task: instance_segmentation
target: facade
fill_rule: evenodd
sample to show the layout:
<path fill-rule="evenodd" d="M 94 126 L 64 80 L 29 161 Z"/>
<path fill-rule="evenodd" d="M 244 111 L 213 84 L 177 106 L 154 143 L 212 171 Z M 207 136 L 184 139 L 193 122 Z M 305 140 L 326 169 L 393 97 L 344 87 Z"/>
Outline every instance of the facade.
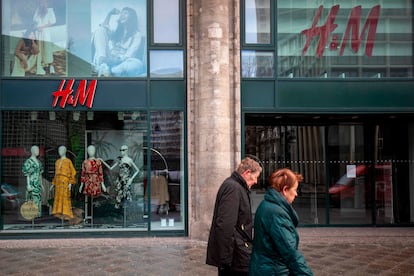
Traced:
<path fill-rule="evenodd" d="M 0 236 L 21 235 L 85 235 L 89 233 L 103 235 L 181 235 L 204 240 L 208 235 L 216 193 L 220 184 L 232 171 L 242 157 L 249 156 L 259 161 L 265 171 L 252 191 L 253 213 L 267 187 L 267 177 L 275 168 L 288 167 L 304 175 L 299 196 L 294 203 L 303 226 L 406 226 L 414 223 L 413 137 L 414 133 L 413 1 L 283 1 L 269 0 L 217 1 L 185 0 L 61 1 L 8 1 L 1 2 L 2 19 L 0 97 L 1 119 L 1 199 Z M 72 163 L 74 170 L 64 169 L 66 163 Z"/>
<path fill-rule="evenodd" d="M 172 235 L 186 235 L 188 231 L 186 179 L 186 148 L 185 127 L 186 116 L 185 27 L 185 3 L 181 1 L 70 1 L 51 0 L 47 1 L 2 1 L 2 76 L 1 80 L 2 142 L 2 203 L 1 230 L 2 234 L 41 233 L 86 233 L 146 235 L 165 232 Z M 68 159 L 75 170 L 65 167 Z M 61 145 L 67 149 L 61 153 Z"/>

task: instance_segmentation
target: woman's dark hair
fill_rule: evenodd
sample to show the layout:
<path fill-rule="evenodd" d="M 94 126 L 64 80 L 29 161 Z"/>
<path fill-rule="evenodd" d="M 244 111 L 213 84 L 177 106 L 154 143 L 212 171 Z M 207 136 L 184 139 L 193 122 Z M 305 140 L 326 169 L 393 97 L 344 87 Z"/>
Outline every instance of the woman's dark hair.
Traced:
<path fill-rule="evenodd" d="M 126 30 L 126 37 L 128 38 L 135 34 L 138 30 L 138 18 L 137 14 L 135 10 L 129 7 L 124 7 L 121 12 L 123 11 L 127 11 L 129 15 L 128 16 L 128 20 L 123 25 L 119 24 L 118 25 L 112 36 L 113 40 L 117 41 L 121 41 L 124 37 L 124 30 Z"/>

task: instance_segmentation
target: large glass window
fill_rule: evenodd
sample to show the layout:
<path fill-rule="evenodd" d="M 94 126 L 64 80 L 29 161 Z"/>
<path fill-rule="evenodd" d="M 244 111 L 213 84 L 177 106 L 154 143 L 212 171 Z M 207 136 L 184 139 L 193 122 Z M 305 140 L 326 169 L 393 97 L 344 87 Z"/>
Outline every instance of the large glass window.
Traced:
<path fill-rule="evenodd" d="M 184 229 L 184 223 L 185 219 L 184 214 L 184 171 L 183 148 L 184 138 L 182 125 L 183 121 L 183 116 L 182 112 L 170 111 L 172 112 L 151 112 L 151 145 L 150 152 L 151 156 L 150 179 L 151 187 L 145 191 L 149 197 L 151 218 L 151 230 L 161 230 L 165 229 L 169 230 Z"/>
<path fill-rule="evenodd" d="M 3 52 L 2 75 L 16 77 L 68 76 L 99 77 L 145 77 L 147 73 L 147 1 L 143 0 L 125 0 L 121 1 L 99 0 L 90 0 L 86 1 L 76 0 L 71 1 L 51 0 L 28 0 L 16 1 L 4 0 L 2 4 L 2 30 Z"/>
<path fill-rule="evenodd" d="M 146 230 L 150 229 L 175 230 L 184 230 L 184 213 L 181 207 L 184 203 L 183 112 L 153 112 L 150 119 L 151 131 L 148 131 L 149 125 L 147 112 L 143 111 L 101 112 L 97 111 L 2 111 L 2 141 L 1 212 L 3 223 L 3 230 L 27 230 L 96 229 L 104 231 L 114 229 L 123 229 Z"/>
<path fill-rule="evenodd" d="M 242 52 L 241 59 L 242 73 L 243 78 L 265 78 L 274 77 L 274 53 L 269 51 L 260 51 L 246 50 Z"/>
<path fill-rule="evenodd" d="M 391 77 L 413 77 L 413 37 L 412 2 L 403 0 L 393 1 L 334 1 L 320 1 L 277 1 L 277 25 L 278 77 L 320 77 L 337 78 L 360 77 L 374 78 Z"/>
<path fill-rule="evenodd" d="M 28 0 L 24 1 L 2 1 L 2 19 L 3 75 L 20 77 L 27 76 L 42 76 L 55 74 L 61 76 L 67 76 L 67 46 L 68 42 L 67 29 L 67 10 L 66 1 L 33 1 Z"/>
<path fill-rule="evenodd" d="M 179 50 L 151 50 L 150 53 L 150 76 L 156 78 L 154 77 L 169 78 L 182 78 L 184 75 L 184 60 L 183 51 Z"/>
<path fill-rule="evenodd" d="M 245 154 L 259 161 L 264 169 L 262 177 L 252 191 L 253 213 L 263 198 L 263 194 L 268 187 L 267 178 L 273 170 L 287 167 L 302 174 L 305 179 L 300 184 L 297 197 L 293 204 L 299 215 L 301 224 L 338 225 L 369 225 L 410 224 L 414 223 L 414 187 L 412 162 L 413 152 L 413 118 L 403 118 L 395 119 L 383 116 L 361 118 L 357 116 L 313 116 L 266 114 L 246 114 L 245 137 Z"/>
<path fill-rule="evenodd" d="M 304 179 L 299 188 L 299 196 L 294 200 L 294 205 L 299 214 L 301 219 L 301 223 L 308 224 L 326 224 L 327 220 L 324 210 L 326 204 L 324 170 L 324 151 L 323 142 L 325 128 L 316 126 L 306 126 L 278 125 L 276 120 L 271 124 L 268 118 L 259 119 L 255 116 L 246 117 L 246 156 L 254 157 L 262 163 L 263 171 L 261 179 L 255 187 L 253 187 L 252 198 L 254 211 L 262 199 L 265 191 L 268 187 L 267 178 L 273 171 L 282 168 L 287 167 L 302 174 Z M 312 148 L 310 145 L 316 145 Z"/>
<path fill-rule="evenodd" d="M 179 13 L 179 0 L 154 0 L 154 17 L 153 15 L 154 23 L 154 39 L 153 43 L 157 44 L 159 43 L 174 44 L 178 44 L 180 41 L 180 36 Z"/>
<path fill-rule="evenodd" d="M 358 78 L 414 77 L 413 60 L 413 27 L 412 2 L 403 0 L 393 1 L 334 1 L 311 1 L 307 0 L 293 1 L 266 1 L 244 0 L 242 25 L 243 35 L 242 56 L 248 51 L 273 50 L 277 55 L 277 67 L 275 76 L 282 78 Z M 259 75 L 244 74 L 251 71 L 251 63 L 242 62 L 242 77 L 262 77 Z M 276 46 L 273 46 L 273 39 L 276 35 Z M 273 14 L 276 19 L 273 25 Z M 272 46 L 276 49 L 267 49 Z"/>
<path fill-rule="evenodd" d="M 271 28 L 271 7 L 270 0 L 244 0 L 245 8 L 244 14 L 245 22 L 244 27 L 245 33 L 244 35 L 246 44 L 271 44 L 272 35 Z"/>
<path fill-rule="evenodd" d="M 328 152 L 330 161 L 328 166 L 330 179 L 328 192 L 330 197 L 330 222 L 334 224 L 368 224 L 372 223 L 372 202 L 368 169 L 370 166 L 369 162 L 365 161 L 364 134 L 362 125 L 339 125 L 339 126 L 329 126 L 327 142 L 329 150 Z"/>

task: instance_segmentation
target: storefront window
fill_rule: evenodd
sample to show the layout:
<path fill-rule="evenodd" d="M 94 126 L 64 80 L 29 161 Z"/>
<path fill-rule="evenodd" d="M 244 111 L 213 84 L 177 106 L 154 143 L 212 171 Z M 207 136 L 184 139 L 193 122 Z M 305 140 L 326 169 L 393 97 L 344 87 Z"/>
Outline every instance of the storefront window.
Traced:
<path fill-rule="evenodd" d="M 154 43 L 159 44 L 157 43 L 178 44 L 180 41 L 180 37 L 179 14 L 179 0 L 154 0 L 154 38 Z"/>
<path fill-rule="evenodd" d="M 387 116 L 367 116 L 362 118 L 358 116 L 313 116 L 268 114 L 246 114 L 245 137 L 245 155 L 258 160 L 263 168 L 263 175 L 252 189 L 253 213 L 261 201 L 268 186 L 267 177 L 275 170 L 286 167 L 300 173 L 304 178 L 299 186 L 298 195 L 293 204 L 302 224 L 317 225 L 368 225 L 413 224 L 414 210 L 411 204 L 414 200 L 413 164 L 413 118 L 400 118 L 396 120 Z"/>
<path fill-rule="evenodd" d="M 241 61 L 242 71 L 242 76 L 245 78 L 268 78 L 274 76 L 274 52 L 258 51 L 250 51 L 244 50 L 246 51 L 242 51 Z"/>
<path fill-rule="evenodd" d="M 151 220 L 151 230 L 171 230 L 184 229 L 184 221 L 185 221 L 183 204 L 184 202 L 184 171 L 183 146 L 184 140 L 182 122 L 183 124 L 183 116 L 182 112 L 151 112 L 151 146 L 150 150 L 151 158 L 150 182 L 151 184 L 150 191 L 146 190 L 146 194 L 149 196 Z"/>
<path fill-rule="evenodd" d="M 116 2 L 108 0 L 91 0 L 87 1 L 75 0 L 71 1 L 45 0 L 34 1 L 30 0 L 14 1 L 2 1 L 2 8 L 3 76 L 22 77 L 66 76 L 99 77 L 145 77 L 147 70 L 146 58 L 147 30 L 147 0 L 127 0 L 120 2 Z"/>
<path fill-rule="evenodd" d="M 48 230 L 71 229 L 98 229 L 104 231 L 112 229 L 130 229 L 139 230 L 158 229 L 171 230 L 184 229 L 184 215 L 181 206 L 183 202 L 183 127 L 182 112 L 159 112 L 151 116 L 151 132 L 148 137 L 148 114 L 144 111 L 100 112 L 95 111 L 2 111 L 2 134 L 1 212 L 3 223 L 3 230 Z M 162 183 L 152 176 L 162 177 L 166 180 Z M 150 136 L 151 143 L 147 143 Z"/>
<path fill-rule="evenodd" d="M 184 68 L 183 51 L 179 50 L 154 50 L 150 52 L 150 76 L 154 78 L 156 77 L 167 78 L 182 78 L 184 75 Z"/>
<path fill-rule="evenodd" d="M 326 202 L 325 189 L 325 180 L 323 176 L 324 168 L 323 153 L 324 149 L 322 143 L 324 135 L 324 128 L 316 126 L 299 126 L 270 124 L 266 124 L 268 119 L 261 120 L 253 116 L 248 119 L 245 133 L 246 145 L 246 156 L 252 157 L 258 160 L 262 164 L 263 170 L 263 175 L 257 185 L 253 187 L 252 194 L 253 208 L 254 212 L 258 205 L 263 198 L 264 193 L 268 187 L 267 177 L 274 171 L 281 168 L 287 167 L 303 175 L 304 180 L 300 184 L 298 193 L 299 195 L 294 202 L 294 206 L 301 219 L 301 223 L 308 224 L 323 224 L 327 223 L 327 219 L 324 210 Z"/>
<path fill-rule="evenodd" d="M 277 76 L 282 77 L 343 78 L 357 77 L 372 78 L 395 77 L 413 77 L 413 46 L 412 2 L 400 0 L 396 1 L 361 1 L 357 2 L 343 1 L 337 1 L 333 4 L 325 1 L 277 1 L 277 40 L 278 62 Z"/>
<path fill-rule="evenodd" d="M 245 44 L 271 44 L 271 37 L 272 39 L 271 30 L 271 11 L 270 0 L 244 0 L 245 7 L 245 11 L 244 15 L 245 21 L 244 27 L 245 31 Z"/>
<path fill-rule="evenodd" d="M 362 125 L 340 125 L 338 126 L 330 126 L 328 129 L 328 142 L 329 154 L 331 158 L 328 167 L 330 179 L 328 191 L 331 205 L 330 212 L 330 222 L 333 224 L 368 224 L 372 223 L 372 199 L 370 191 L 371 187 L 369 180 L 370 176 L 368 172 L 370 165 L 368 161 L 365 161 L 364 154 L 366 152 L 364 148 L 364 130 Z M 352 213 L 351 216 L 348 212 Z"/>

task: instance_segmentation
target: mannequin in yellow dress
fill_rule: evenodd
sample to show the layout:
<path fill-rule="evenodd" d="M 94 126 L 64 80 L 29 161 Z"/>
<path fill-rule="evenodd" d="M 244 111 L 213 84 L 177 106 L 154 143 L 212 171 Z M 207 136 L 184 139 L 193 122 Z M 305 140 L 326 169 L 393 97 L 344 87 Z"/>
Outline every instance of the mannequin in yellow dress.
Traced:
<path fill-rule="evenodd" d="M 55 190 L 54 194 L 54 202 L 52 212 L 53 215 L 57 217 L 62 219 L 69 220 L 73 218 L 73 215 L 71 203 L 71 189 L 72 185 L 76 183 L 76 172 L 71 160 L 66 157 L 66 146 L 60 146 L 58 151 L 60 158 L 56 160 L 55 167 L 55 175 L 52 181 L 52 184 Z"/>

